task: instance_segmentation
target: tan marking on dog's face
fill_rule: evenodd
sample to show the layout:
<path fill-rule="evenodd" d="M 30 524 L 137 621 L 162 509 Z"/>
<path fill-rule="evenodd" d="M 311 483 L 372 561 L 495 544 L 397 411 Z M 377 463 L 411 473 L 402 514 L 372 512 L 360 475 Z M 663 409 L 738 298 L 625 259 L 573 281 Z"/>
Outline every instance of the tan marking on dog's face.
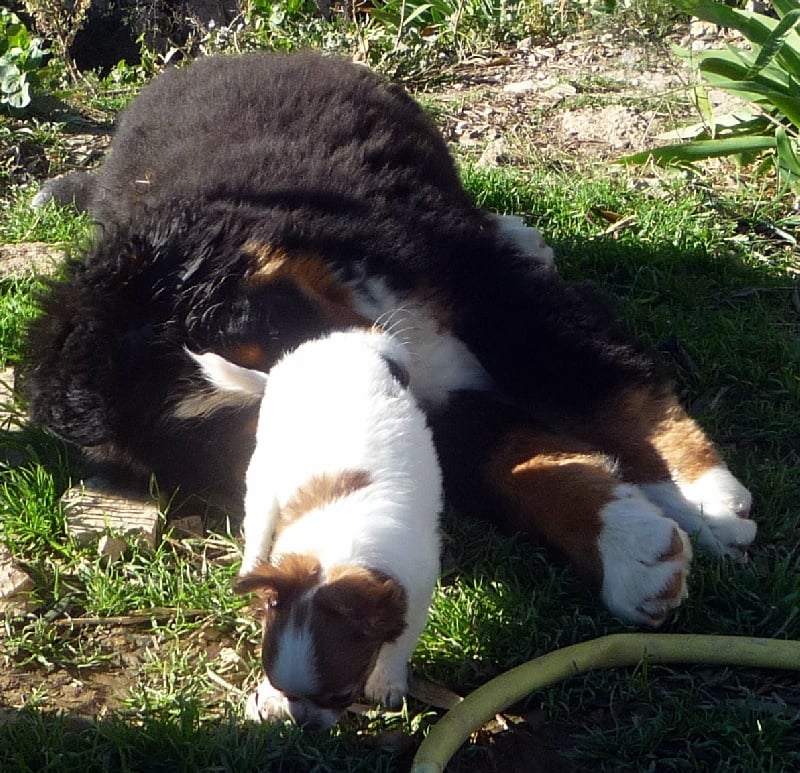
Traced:
<path fill-rule="evenodd" d="M 344 329 L 352 327 L 370 327 L 372 322 L 354 311 L 351 291 L 337 280 L 330 266 L 321 257 L 300 253 L 289 253 L 272 245 L 251 243 L 245 246 L 244 251 L 251 256 L 253 262 L 251 270 L 246 274 L 246 282 L 256 284 L 268 283 L 283 279 L 290 280 L 318 304 L 324 318 L 334 329 Z"/>
<path fill-rule="evenodd" d="M 619 482 L 614 472 L 614 462 L 607 457 L 577 443 L 530 429 L 515 431 L 506 435 L 496 447 L 484 470 L 493 487 L 508 504 L 506 529 L 538 534 L 550 545 L 568 557 L 582 574 L 598 585 L 602 582 L 603 572 L 597 545 L 602 526 L 599 511 L 614 498 L 614 491 Z"/>
<path fill-rule="evenodd" d="M 270 362 L 264 347 L 257 343 L 253 342 L 236 344 L 230 352 L 226 354 L 228 359 L 240 366 L 250 368 L 258 368 L 269 367 Z"/>
<path fill-rule="evenodd" d="M 319 561 L 312 556 L 297 554 L 285 554 L 277 565 L 266 563 L 256 566 L 252 571 L 236 580 L 233 587 L 234 591 L 239 594 L 255 592 L 260 600 L 270 602 L 273 606 L 279 598 L 282 603 L 287 602 L 318 584 L 321 580 L 322 570 Z"/>
<path fill-rule="evenodd" d="M 322 507 L 334 501 L 345 497 L 371 484 L 370 474 L 364 470 L 344 470 L 335 474 L 324 473 L 313 476 L 297 489 L 282 508 L 276 528 L 276 536 L 282 530 L 302 516 L 311 511 Z"/>
<path fill-rule="evenodd" d="M 622 392 L 600 413 L 590 429 L 597 436 L 602 447 L 620 458 L 622 477 L 636 483 L 667 481 L 675 475 L 688 482 L 695 480 L 706 471 L 721 464 L 720 457 L 707 437 L 695 421 L 688 416 L 672 394 L 654 395 L 649 388 L 632 388 Z"/>

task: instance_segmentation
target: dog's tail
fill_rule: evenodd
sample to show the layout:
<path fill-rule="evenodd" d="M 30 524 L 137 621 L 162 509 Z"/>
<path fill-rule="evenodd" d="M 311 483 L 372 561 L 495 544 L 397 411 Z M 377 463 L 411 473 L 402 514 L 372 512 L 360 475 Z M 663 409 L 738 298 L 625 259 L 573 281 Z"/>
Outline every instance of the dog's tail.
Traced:
<path fill-rule="evenodd" d="M 243 407 L 259 401 L 264 393 L 268 374 L 261 371 L 241 367 L 214 353 L 197 354 L 186 349 L 187 353 L 199 367 L 206 381 L 214 388 L 212 392 L 206 391 L 194 392 L 183 398 L 174 411 L 174 417 L 181 419 L 199 418 L 210 415 L 223 408 L 230 407 Z"/>

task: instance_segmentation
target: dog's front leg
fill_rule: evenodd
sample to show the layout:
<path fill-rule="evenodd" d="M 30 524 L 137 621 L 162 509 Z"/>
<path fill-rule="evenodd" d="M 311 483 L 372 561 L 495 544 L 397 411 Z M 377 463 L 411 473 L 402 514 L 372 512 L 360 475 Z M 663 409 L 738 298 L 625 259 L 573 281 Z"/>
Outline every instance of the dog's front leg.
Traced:
<path fill-rule="evenodd" d="M 273 496 L 265 496 L 265 492 L 259 491 L 254 491 L 252 486 L 248 484 L 248 489 L 245 501 L 245 516 L 243 522 L 244 546 L 242 564 L 238 575 L 243 576 L 254 570 L 259 564 L 268 562 L 272 546 L 275 527 L 280 511 L 278 500 Z"/>
<path fill-rule="evenodd" d="M 384 707 L 395 708 L 400 706 L 408 690 L 408 663 L 427 621 L 429 604 L 418 605 L 418 609 L 408 615 L 407 627 L 396 641 L 385 643 L 380 651 L 375 665 L 366 683 L 365 692 L 367 699 Z"/>

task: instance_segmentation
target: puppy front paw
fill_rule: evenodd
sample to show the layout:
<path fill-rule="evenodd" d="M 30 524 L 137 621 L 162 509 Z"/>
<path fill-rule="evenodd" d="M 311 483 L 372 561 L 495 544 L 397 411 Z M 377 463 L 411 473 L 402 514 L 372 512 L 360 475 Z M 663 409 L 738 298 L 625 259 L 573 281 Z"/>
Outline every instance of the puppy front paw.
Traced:
<path fill-rule="evenodd" d="M 245 718 L 255 722 L 273 722 L 291 719 L 288 702 L 284 695 L 272 686 L 269 680 L 265 678 L 258 684 L 256 688 L 248 697 L 245 708 Z"/>
<path fill-rule="evenodd" d="M 690 542 L 686 534 L 675 522 L 668 518 L 635 487 L 622 484 L 616 490 L 617 497 L 601 510 L 602 527 L 598 542 L 603 575 L 601 597 L 609 610 L 624 620 L 653 627 L 659 626 L 673 609 L 679 606 L 688 594 L 687 580 L 692 554 Z"/>
<path fill-rule="evenodd" d="M 365 695 L 369 701 L 380 705 L 386 708 L 399 708 L 408 691 L 407 667 L 404 662 L 402 667 L 391 668 L 384 665 L 379 662 L 368 679 L 365 688 Z"/>

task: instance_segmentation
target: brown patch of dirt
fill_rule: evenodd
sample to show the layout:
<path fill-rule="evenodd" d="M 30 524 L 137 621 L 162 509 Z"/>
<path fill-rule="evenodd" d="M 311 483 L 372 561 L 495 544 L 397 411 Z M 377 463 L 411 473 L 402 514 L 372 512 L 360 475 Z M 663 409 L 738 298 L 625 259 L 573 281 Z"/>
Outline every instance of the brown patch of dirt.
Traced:
<path fill-rule="evenodd" d="M 688 73 L 664 47 L 624 45 L 611 40 L 571 40 L 546 49 L 525 43 L 497 58 L 465 64 L 456 69 L 456 82 L 442 92 L 427 97 L 443 115 L 443 129 L 446 137 L 469 156 L 489 164 L 525 164 L 535 155 L 553 160 L 605 160 L 658 144 L 657 134 L 675 125 L 674 98 L 688 80 Z M 492 158 L 491 142 L 505 143 L 501 153 Z"/>
<path fill-rule="evenodd" d="M 82 632 L 83 646 L 96 648 L 98 656 L 107 660 L 103 667 L 83 669 L 66 668 L 39 664 L 17 667 L 8 655 L 2 657 L 3 664 L 0 673 L 0 721 L 11 718 L 17 710 L 27 705 L 33 705 L 49 710 L 57 710 L 75 716 L 87 718 L 101 718 L 110 711 L 121 708 L 132 681 L 131 676 L 142 664 L 140 652 L 146 645 L 142 636 L 120 628 L 101 632 Z"/>

